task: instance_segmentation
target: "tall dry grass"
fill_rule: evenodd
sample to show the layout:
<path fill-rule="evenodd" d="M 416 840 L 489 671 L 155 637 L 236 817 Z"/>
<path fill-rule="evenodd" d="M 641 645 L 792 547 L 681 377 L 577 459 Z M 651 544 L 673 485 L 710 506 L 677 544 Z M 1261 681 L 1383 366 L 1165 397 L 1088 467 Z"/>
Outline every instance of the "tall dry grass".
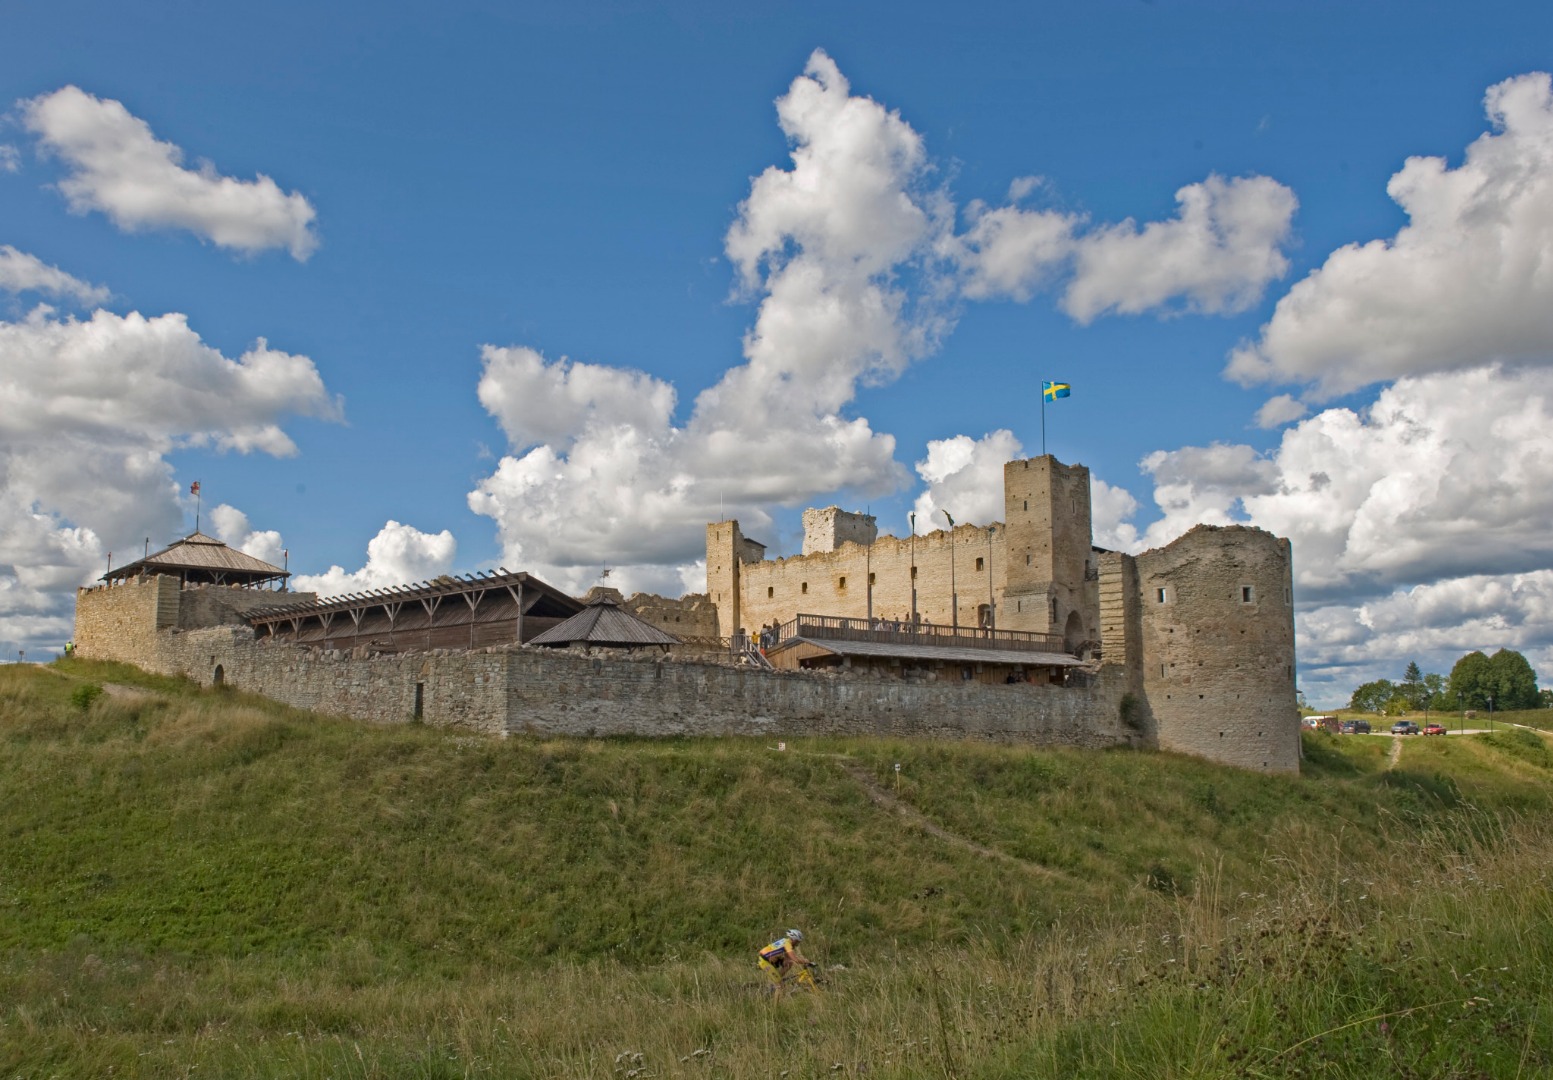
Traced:
<path fill-rule="evenodd" d="M 1359 741 L 1314 740 L 1305 778 L 1263 778 L 1156 755 L 1080 755 L 955 744 L 828 740 L 800 743 L 780 759 L 752 742 L 495 743 L 427 729 L 373 729 L 312 718 L 239 697 L 152 689 L 150 696 L 102 695 L 76 705 L 69 679 L 22 687 L 0 672 L 0 776 L 9 795 L 0 818 L 0 1076 L 619 1077 L 679 1076 L 1528 1077 L 1550 1073 L 1553 828 L 1539 748 L 1515 741 L 1415 741 L 1399 770 L 1379 771 Z M 768 998 L 752 962 L 756 936 L 796 909 L 827 972 L 822 995 Z M 868 776 L 916 816 L 891 812 L 869 797 Z M 781 843 L 797 855 L 772 874 L 761 853 Z"/>

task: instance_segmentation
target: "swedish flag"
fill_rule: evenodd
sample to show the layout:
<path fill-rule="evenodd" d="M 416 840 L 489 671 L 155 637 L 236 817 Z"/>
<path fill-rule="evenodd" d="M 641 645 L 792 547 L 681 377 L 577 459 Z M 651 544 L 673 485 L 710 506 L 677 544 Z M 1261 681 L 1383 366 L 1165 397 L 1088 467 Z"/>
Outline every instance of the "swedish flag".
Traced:
<path fill-rule="evenodd" d="M 1071 389 L 1069 384 L 1060 382 L 1043 381 L 1043 400 L 1054 400 L 1070 396 Z"/>

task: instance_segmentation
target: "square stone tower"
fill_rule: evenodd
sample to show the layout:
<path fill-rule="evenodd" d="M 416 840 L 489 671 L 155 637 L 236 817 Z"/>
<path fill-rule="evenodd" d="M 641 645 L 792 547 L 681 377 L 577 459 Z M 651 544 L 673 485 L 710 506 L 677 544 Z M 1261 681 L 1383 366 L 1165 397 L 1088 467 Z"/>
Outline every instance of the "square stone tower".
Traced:
<path fill-rule="evenodd" d="M 742 613 L 741 592 L 743 585 L 740 569 L 744 563 L 758 563 L 764 560 L 765 545 L 744 536 L 736 519 L 711 524 L 707 525 L 707 586 L 709 598 L 717 608 L 718 636 L 730 637 L 739 628 Z"/>
<path fill-rule="evenodd" d="M 804 537 L 802 555 L 838 550 L 844 543 L 873 544 L 878 536 L 877 519 L 871 515 L 845 511 L 834 505 L 823 509 L 809 508 L 803 514 Z"/>
<path fill-rule="evenodd" d="M 1086 582 L 1092 551 L 1090 476 L 1085 465 L 1065 465 L 1050 455 L 1008 462 L 1004 467 L 1006 532 L 1008 572 L 999 626 L 1061 635 L 1071 648 L 1098 634 L 1097 590 Z"/>

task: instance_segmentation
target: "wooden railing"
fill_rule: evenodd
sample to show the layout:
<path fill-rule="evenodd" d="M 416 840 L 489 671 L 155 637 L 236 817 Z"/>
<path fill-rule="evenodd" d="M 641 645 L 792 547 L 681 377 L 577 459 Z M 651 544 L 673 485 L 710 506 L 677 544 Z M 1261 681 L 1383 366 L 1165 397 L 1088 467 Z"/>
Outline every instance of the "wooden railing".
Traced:
<path fill-rule="evenodd" d="M 804 614 L 799 614 L 776 628 L 774 645 L 795 637 L 823 640 L 842 640 L 896 644 L 948 646 L 996 650 L 1065 652 L 1060 635 L 1021 631 L 995 630 L 973 627 L 958 627 L 880 619 L 873 620 Z"/>

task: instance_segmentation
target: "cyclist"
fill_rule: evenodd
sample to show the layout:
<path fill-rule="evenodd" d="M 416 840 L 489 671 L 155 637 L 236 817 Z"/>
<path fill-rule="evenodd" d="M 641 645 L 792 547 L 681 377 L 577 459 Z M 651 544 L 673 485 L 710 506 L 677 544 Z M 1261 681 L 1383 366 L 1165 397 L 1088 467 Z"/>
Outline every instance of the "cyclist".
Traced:
<path fill-rule="evenodd" d="M 789 929 L 784 936 L 775 940 L 760 950 L 758 965 L 770 978 L 774 986 L 780 988 L 783 978 L 792 970 L 798 967 L 808 967 L 813 965 L 802 954 L 798 947 L 804 936 L 799 929 Z"/>

